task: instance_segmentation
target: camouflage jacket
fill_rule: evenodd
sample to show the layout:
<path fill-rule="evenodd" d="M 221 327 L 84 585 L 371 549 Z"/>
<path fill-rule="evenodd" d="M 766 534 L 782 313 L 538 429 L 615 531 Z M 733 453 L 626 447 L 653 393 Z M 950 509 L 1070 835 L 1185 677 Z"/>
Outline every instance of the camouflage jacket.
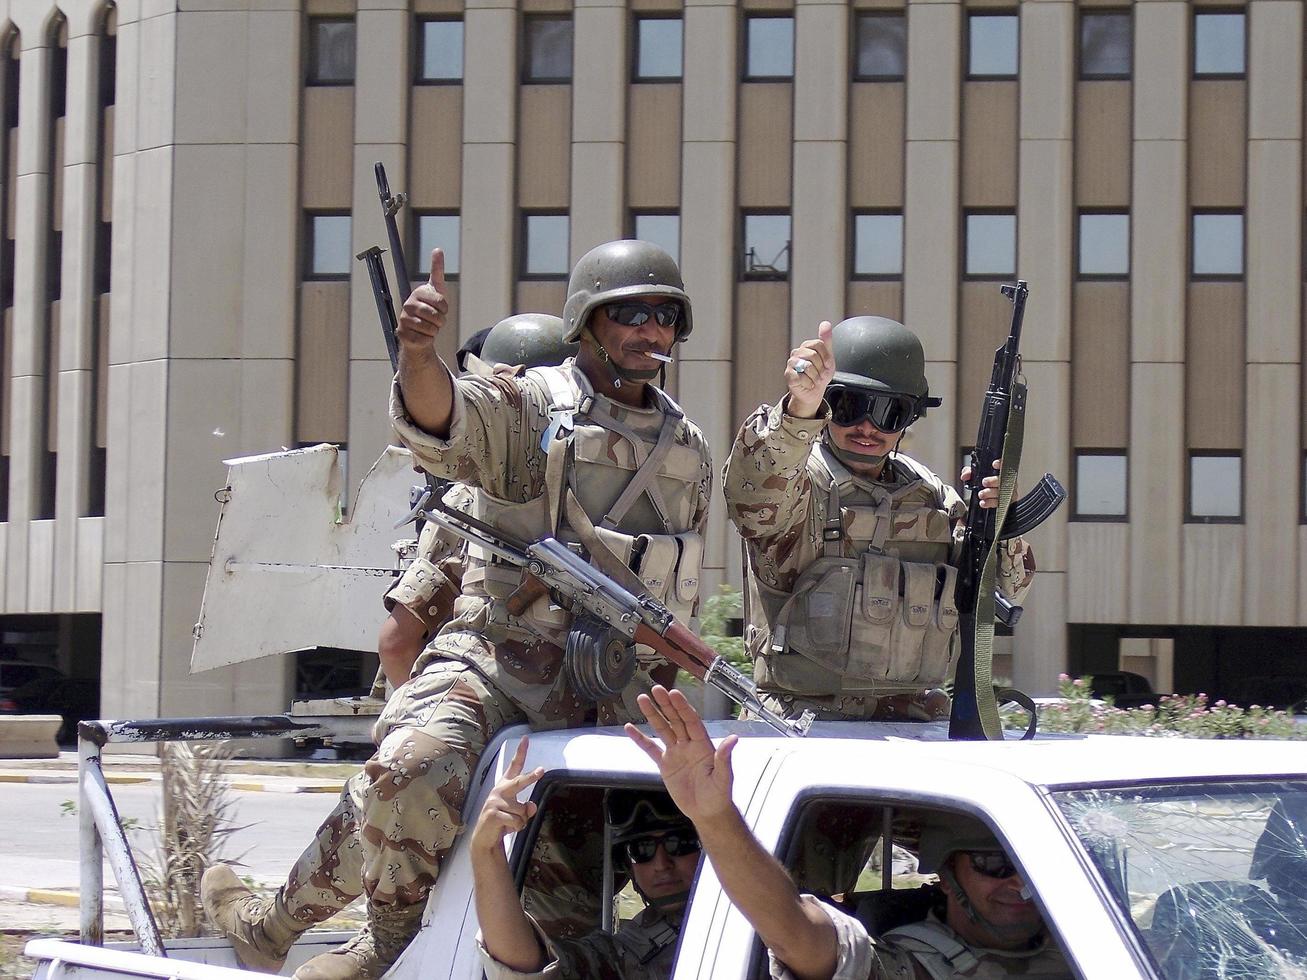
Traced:
<path fill-rule="evenodd" d="M 409 539 L 409 546 L 415 549 L 412 562 L 396 582 L 388 589 L 383 598 L 386 609 L 391 612 L 397 605 L 405 609 L 422 623 L 427 637 L 433 634 L 453 616 L 453 605 L 461 590 L 461 581 L 466 555 L 466 544 L 463 539 L 437 524 L 428 521 L 416 542 Z M 471 513 L 474 491 L 461 484 L 454 484 L 444 494 L 442 500 L 446 507 L 465 513 Z"/>
<path fill-rule="evenodd" d="M 537 931 L 551 959 L 539 972 L 523 973 L 511 969 L 496 961 L 478 941 L 478 945 L 487 980 L 633 980 L 666 980 L 672 975 L 680 926 L 680 912 L 674 920 L 647 906 L 634 918 L 621 923 L 615 935 L 597 931 L 574 940 L 552 940 Z"/>
<path fill-rule="evenodd" d="M 749 416 L 738 433 L 724 470 L 723 487 L 730 519 L 747 542 L 752 566 L 761 580 L 772 589 L 790 590 L 798 576 L 821 555 L 826 496 L 815 488 L 808 469 L 809 458 L 824 434 L 829 418 L 829 409 L 814 419 L 797 418 L 784 412 L 784 402 L 776 406 L 762 405 Z M 1019 604 L 1033 581 L 1035 567 L 1032 550 L 1023 538 L 1003 542 L 999 549 L 998 588 Z M 950 484 L 939 480 L 943 510 L 954 522 L 965 516 L 966 505 Z M 906 477 L 890 460 L 882 482 L 891 485 Z"/>
<path fill-rule="evenodd" d="M 1072 973 L 1060 949 L 1047 936 L 1028 951 L 1015 952 L 970 946 L 933 914 L 923 922 L 888 932 L 884 937 L 873 939 L 858 920 L 809 895 L 804 895 L 805 902 L 818 903 L 830 918 L 836 931 L 837 963 L 832 980 L 992 980 L 1016 975 L 1049 978 L 1072 978 Z M 790 970 L 769 951 L 771 975 L 776 980 L 795 980 Z M 910 937 L 907 932 L 915 932 L 930 939 Z"/>
<path fill-rule="evenodd" d="M 391 417 L 396 434 L 424 469 L 436 476 L 473 486 L 505 504 L 525 503 L 546 493 L 546 456 L 541 440 L 551 423 L 549 392 L 528 376 L 461 377 L 454 381 L 454 402 L 448 438 L 441 439 L 419 429 L 407 414 L 397 381 L 391 391 Z M 419 660 L 415 672 L 436 658 L 453 658 L 469 663 L 527 713 L 534 727 L 551 727 L 584 724 L 594 716 L 593 705 L 585 704 L 558 683 L 564 652 L 556 642 L 500 630 L 491 612 L 492 600 L 464 592 L 450 620 Z M 686 417 L 676 423 L 672 443 L 689 450 L 698 461 L 697 491 L 687 531 L 704 532 L 712 489 L 711 457 L 701 429 Z M 666 417 L 660 408 L 628 408 L 596 394 L 594 400 L 631 430 L 653 439 Z M 618 723 L 638 714 L 632 693 L 629 705 L 617 699 L 598 707 L 600 723 Z M 570 360 L 563 365 L 583 394 L 592 394 L 594 389 Z M 643 665 L 630 687 L 633 691 L 649 687 L 649 665 Z"/>

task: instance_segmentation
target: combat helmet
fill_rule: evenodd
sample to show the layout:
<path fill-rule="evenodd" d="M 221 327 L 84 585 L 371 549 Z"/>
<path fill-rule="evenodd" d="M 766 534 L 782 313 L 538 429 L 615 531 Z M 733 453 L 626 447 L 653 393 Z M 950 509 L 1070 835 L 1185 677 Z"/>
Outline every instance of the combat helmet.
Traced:
<path fill-rule="evenodd" d="M 880 392 L 907 395 L 919 401 L 918 414 L 924 414 L 926 408 L 940 405 L 939 398 L 930 398 L 922 345 L 916 335 L 903 324 L 889 318 L 877 316 L 854 316 L 837 323 L 833 330 L 831 345 L 836 367 L 832 382 Z"/>
<path fill-rule="evenodd" d="M 923 874 L 940 873 L 952 855 L 960 851 L 992 851 L 1001 849 L 993 833 L 979 821 L 962 815 L 940 813 L 928 816 L 922 821 L 918 849 L 918 871 Z"/>
<path fill-rule="evenodd" d="M 676 338 L 677 343 L 686 339 L 692 331 L 691 307 L 677 263 L 668 253 L 654 243 L 638 240 L 618 240 L 596 246 L 578 260 L 570 276 L 564 311 L 565 330 L 564 341 L 571 343 L 579 340 L 592 312 L 601 305 L 628 297 L 647 295 L 662 296 L 679 301 L 684 310 Z"/>
<path fill-rule="evenodd" d="M 520 365 L 526 368 L 557 365 L 576 354 L 580 345 L 563 340 L 563 320 L 556 316 L 540 313 L 522 313 L 505 318 L 491 328 L 484 341 L 479 354 L 481 360 L 490 364 Z"/>
<path fill-rule="evenodd" d="M 651 834 L 678 832 L 697 836 L 693 823 L 677 806 L 664 790 L 613 788 L 605 793 L 604 808 L 608 843 L 611 849 L 608 854 L 608 866 L 615 871 L 629 867 L 622 844 Z M 660 899 L 652 899 L 643 892 L 632 877 L 632 886 L 646 903 L 656 907 L 667 908 L 683 904 L 688 893 L 666 896 Z"/>

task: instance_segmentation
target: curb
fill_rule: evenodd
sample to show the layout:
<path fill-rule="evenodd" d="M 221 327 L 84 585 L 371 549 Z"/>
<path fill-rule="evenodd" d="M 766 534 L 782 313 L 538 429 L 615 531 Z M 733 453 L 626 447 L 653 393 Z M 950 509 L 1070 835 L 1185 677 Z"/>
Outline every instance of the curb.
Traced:
<path fill-rule="evenodd" d="M 80 900 L 80 896 L 78 890 L 68 889 L 24 888 L 20 886 L 10 886 L 0 885 L 0 900 L 29 904 L 50 905 L 66 907 L 78 907 Z M 107 911 L 125 914 L 125 906 L 120 896 L 106 893 L 103 897 L 103 907 Z"/>
<path fill-rule="evenodd" d="M 344 780 L 311 784 L 292 782 L 289 777 L 281 777 L 274 781 L 238 779 L 227 779 L 230 789 L 246 792 L 261 792 L 291 794 L 311 793 L 318 794 L 340 794 L 344 785 Z M 73 773 L 47 772 L 24 773 L 23 772 L 0 772 L 0 783 L 31 784 L 77 784 L 77 775 Z M 158 774 L 124 774 L 104 773 L 106 783 L 113 785 L 127 785 L 159 782 L 161 778 Z"/>

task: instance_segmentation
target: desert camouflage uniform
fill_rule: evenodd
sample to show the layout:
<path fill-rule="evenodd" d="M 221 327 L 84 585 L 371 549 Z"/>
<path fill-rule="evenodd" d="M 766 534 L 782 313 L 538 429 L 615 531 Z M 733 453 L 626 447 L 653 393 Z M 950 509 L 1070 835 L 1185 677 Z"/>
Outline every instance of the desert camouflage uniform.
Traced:
<path fill-rule="evenodd" d="M 937 917 L 932 914 L 923 922 L 888 931 L 882 938 L 873 939 L 858 920 L 809 895 L 804 895 L 805 901 L 819 904 L 835 925 L 837 948 L 837 965 L 831 980 L 915 980 L 924 974 L 934 980 L 965 978 L 969 980 L 994 980 L 1015 976 L 1069 978 L 1073 975 L 1061 951 L 1048 936 L 1028 951 L 1006 951 L 970 946 Z M 771 976 L 777 980 L 794 980 L 793 975 L 769 950 Z M 930 936 L 930 942 L 910 935 L 915 931 Z"/>
<path fill-rule="evenodd" d="M 665 980 L 672 974 L 683 910 L 677 910 L 670 916 L 647 906 L 635 917 L 620 924 L 615 934 L 595 931 L 579 939 L 563 940 L 552 938 L 533 922 L 550 960 L 541 970 L 531 973 L 519 972 L 503 965 L 493 958 L 478 939 L 478 946 L 487 980 Z"/>
<path fill-rule="evenodd" d="M 829 408 L 812 420 L 787 415 L 781 406 L 761 405 L 741 426 L 725 469 L 724 486 L 729 516 L 746 542 L 751 593 L 791 594 L 800 575 L 824 555 L 829 493 L 813 478 L 823 464 L 820 446 L 829 418 Z M 911 458 L 898 453 L 888 461 L 880 481 L 853 480 L 854 496 L 840 498 L 842 503 L 867 508 L 891 495 L 934 493 L 932 507 L 911 518 L 919 527 L 908 526 L 896 519 L 889 535 L 896 540 L 950 542 L 950 524 L 965 516 L 966 506 L 956 491 Z M 838 694 L 802 697 L 802 706 L 813 708 L 823 717 L 892 717 L 926 719 L 948 717 L 948 699 L 939 691 L 907 694 L 901 682 L 881 694 L 872 683 L 853 684 L 845 682 Z M 772 636 L 760 603 L 753 601 L 745 645 L 755 660 L 758 683 L 781 710 L 793 709 L 797 701 L 772 678 L 769 661 Z M 1005 595 L 1020 603 L 1034 577 L 1034 559 L 1027 543 L 1019 537 L 999 547 L 998 586 Z M 841 522 L 842 556 L 856 557 L 849 522 Z M 942 673 L 920 685 L 924 688 L 944 681 Z M 953 528 L 954 552 L 961 528 Z"/>
<path fill-rule="evenodd" d="M 410 905 L 424 900 L 443 858 L 462 826 L 460 817 L 468 783 L 486 743 L 504 726 L 526 722 L 538 730 L 591 723 L 616 724 L 639 716 L 634 694 L 651 686 L 650 671 L 665 666 L 659 661 L 643 662 L 624 694 L 596 705 L 574 694 L 561 679 L 564 640 L 571 618 L 539 595 L 521 617 L 509 615 L 504 598 L 493 593 L 492 568 L 479 553 L 472 554 L 455 614 L 418 659 L 411 679 L 389 700 L 373 732 L 379 749 L 347 787 L 360 828 L 363 885 L 371 904 Z M 711 463 L 703 434 L 658 394 L 657 408 L 631 409 L 597 396 L 571 360 L 560 369 L 535 368 L 523 378 L 469 377 L 456 380 L 449 437 L 445 440 L 419 430 L 408 417 L 397 384 L 392 391 L 391 414 L 397 435 L 432 475 L 477 487 L 479 507 L 486 498 L 505 508 L 545 498 L 547 456 L 541 445 L 557 395 L 543 381 L 552 370 L 580 395 L 575 436 L 550 444 L 566 447 L 564 499 L 572 505 L 593 489 L 575 475 L 577 467 L 598 460 L 602 467 L 637 470 L 668 421 L 670 445 L 662 455 L 694 466 L 688 480 L 656 482 L 673 510 L 689 518 L 670 531 L 697 539 L 704 526 L 711 489 Z M 658 537 L 667 523 L 647 517 L 655 506 L 641 500 L 618 529 Z M 598 438 L 582 422 L 601 412 L 632 434 L 639 446 L 612 431 Z M 697 599 L 699 545 L 692 582 Z M 569 509 L 565 528 L 571 528 L 576 511 Z"/>
<path fill-rule="evenodd" d="M 424 525 L 417 542 L 415 559 L 396 583 L 386 592 L 383 601 L 388 612 L 401 606 L 422 623 L 425 636 L 430 637 L 453 616 L 454 603 L 461 591 L 465 546 L 461 538 L 437 524 L 429 522 Z M 446 507 L 466 513 L 470 512 L 473 504 L 473 490 L 461 484 L 454 484 L 445 493 L 442 499 Z"/>

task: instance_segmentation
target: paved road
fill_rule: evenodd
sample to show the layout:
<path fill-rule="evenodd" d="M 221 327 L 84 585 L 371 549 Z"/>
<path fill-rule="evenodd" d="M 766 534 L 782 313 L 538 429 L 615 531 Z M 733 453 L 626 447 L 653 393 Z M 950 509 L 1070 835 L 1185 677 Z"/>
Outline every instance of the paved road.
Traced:
<path fill-rule="evenodd" d="M 78 818 L 64 813 L 62 803 L 76 800 L 75 784 L 0 784 L 0 886 L 31 888 L 77 888 L 78 876 Z M 320 822 L 336 803 L 334 795 L 236 792 L 235 822 L 241 828 L 229 838 L 225 856 L 240 857 L 246 867 L 242 873 L 271 884 L 281 880 Z M 142 827 L 150 828 L 158 825 L 159 788 L 157 784 L 110 786 L 121 817 L 137 819 Z M 132 833 L 136 853 L 153 850 L 155 837 L 147 828 Z M 113 882 L 112 872 L 105 866 L 106 886 Z"/>

